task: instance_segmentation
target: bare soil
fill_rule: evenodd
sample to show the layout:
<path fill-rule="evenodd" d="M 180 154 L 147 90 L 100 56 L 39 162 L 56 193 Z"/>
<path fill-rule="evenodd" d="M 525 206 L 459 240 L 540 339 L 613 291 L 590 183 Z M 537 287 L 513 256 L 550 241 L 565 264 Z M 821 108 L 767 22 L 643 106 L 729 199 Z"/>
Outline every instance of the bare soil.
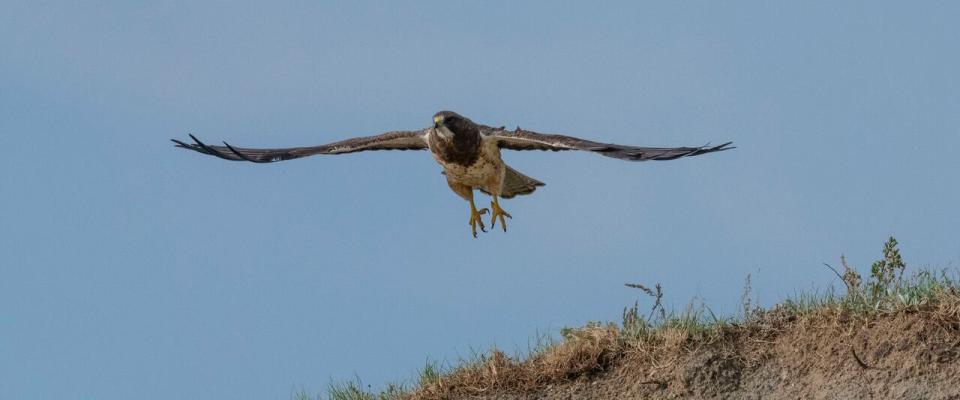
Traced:
<path fill-rule="evenodd" d="M 841 311 L 826 311 L 804 316 L 789 316 L 772 311 L 758 321 L 741 326 L 733 325 L 724 326 L 709 334 L 693 334 L 680 330 L 662 329 L 652 336 L 643 338 L 625 338 L 614 326 L 597 326 L 585 328 L 552 349 L 522 361 L 514 360 L 495 350 L 483 362 L 461 367 L 434 383 L 421 386 L 411 397 L 415 399 L 736 399 L 960 399 L 960 308 L 955 299 L 934 309 L 906 311 L 857 319 Z"/>

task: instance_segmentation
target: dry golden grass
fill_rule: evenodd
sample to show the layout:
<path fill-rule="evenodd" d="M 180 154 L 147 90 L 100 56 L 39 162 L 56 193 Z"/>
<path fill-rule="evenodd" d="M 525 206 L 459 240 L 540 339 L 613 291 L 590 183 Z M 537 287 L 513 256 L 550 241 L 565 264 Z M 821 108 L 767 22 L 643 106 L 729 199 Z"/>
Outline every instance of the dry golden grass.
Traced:
<path fill-rule="evenodd" d="M 515 360 L 499 350 L 495 349 L 475 363 L 459 367 L 437 381 L 419 388 L 409 399 L 444 399 L 453 395 L 466 396 L 478 396 L 499 391 L 512 392 L 529 392 L 550 384 L 558 383 L 606 371 L 624 354 L 621 348 L 623 344 L 619 328 L 612 324 L 607 326 L 592 325 L 573 331 L 561 342 L 522 361 Z"/>

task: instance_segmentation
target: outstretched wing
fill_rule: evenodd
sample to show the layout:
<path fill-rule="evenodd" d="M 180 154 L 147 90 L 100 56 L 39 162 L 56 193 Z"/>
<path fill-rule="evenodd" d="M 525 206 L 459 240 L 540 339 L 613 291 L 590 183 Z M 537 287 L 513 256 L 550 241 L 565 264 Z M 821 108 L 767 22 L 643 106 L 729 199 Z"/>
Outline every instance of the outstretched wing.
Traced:
<path fill-rule="evenodd" d="M 555 151 L 578 150 L 594 152 L 609 157 L 633 161 L 660 160 L 671 160 L 688 156 L 692 156 L 736 148 L 728 146 L 733 142 L 729 142 L 716 146 L 663 148 L 647 147 L 640 147 L 603 143 L 563 135 L 543 134 L 518 128 L 512 131 L 501 128 L 482 126 L 480 131 L 485 135 L 496 139 L 500 148 L 512 150 L 546 150 Z"/>
<path fill-rule="evenodd" d="M 224 146 L 213 146 L 205 144 L 191 134 L 194 143 L 186 143 L 175 139 L 171 139 L 177 146 L 232 161 L 247 161 L 261 163 L 266 163 L 293 159 L 322 154 L 343 154 L 364 151 L 387 150 L 421 150 L 427 148 L 426 134 L 427 129 L 415 131 L 393 131 L 379 135 L 354 138 L 328 144 L 316 146 L 273 149 L 259 149 L 234 147 L 224 142 Z"/>

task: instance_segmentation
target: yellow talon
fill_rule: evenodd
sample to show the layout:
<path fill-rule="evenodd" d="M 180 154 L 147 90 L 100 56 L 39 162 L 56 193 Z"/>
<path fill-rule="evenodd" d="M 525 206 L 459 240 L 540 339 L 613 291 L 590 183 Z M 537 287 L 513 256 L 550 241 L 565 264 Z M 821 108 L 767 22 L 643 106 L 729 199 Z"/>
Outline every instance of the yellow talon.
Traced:
<path fill-rule="evenodd" d="M 478 236 L 477 231 L 477 226 L 478 224 L 482 232 L 486 232 L 485 227 L 480 216 L 487 213 L 488 209 L 485 208 L 478 210 L 475 205 L 471 197 L 470 205 L 471 207 L 471 214 L 469 223 L 471 227 L 473 236 L 476 238 Z"/>
<path fill-rule="evenodd" d="M 504 217 L 512 219 L 512 216 L 500 207 L 499 205 L 497 196 L 493 196 L 491 204 L 492 213 L 491 224 L 491 228 L 495 227 L 498 217 L 499 219 L 503 230 L 505 233 L 507 228 Z"/>

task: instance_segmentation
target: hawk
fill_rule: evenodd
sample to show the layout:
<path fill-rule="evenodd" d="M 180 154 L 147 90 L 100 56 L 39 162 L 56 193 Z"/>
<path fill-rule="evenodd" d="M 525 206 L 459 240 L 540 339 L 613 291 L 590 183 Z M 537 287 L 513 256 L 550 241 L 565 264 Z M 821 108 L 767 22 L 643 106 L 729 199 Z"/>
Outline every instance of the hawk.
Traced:
<path fill-rule="evenodd" d="M 207 145 L 191 134 L 192 144 L 172 139 L 176 146 L 228 160 L 268 163 L 316 155 L 327 155 L 379 150 L 430 150 L 434 158 L 441 166 L 449 187 L 457 194 L 470 203 L 469 223 L 473 236 L 477 238 L 477 229 L 487 232 L 481 216 L 489 212 L 491 229 L 499 221 L 505 233 L 506 229 L 505 218 L 513 217 L 500 207 L 498 199 L 533 193 L 543 182 L 525 175 L 506 165 L 501 158 L 501 150 L 542 150 L 559 151 L 576 150 L 589 151 L 605 156 L 629 161 L 668 160 L 732 149 L 729 142 L 716 146 L 666 148 L 640 147 L 603 143 L 563 135 L 539 133 L 519 128 L 510 130 L 478 124 L 452 111 L 440 111 L 433 116 L 433 126 L 413 131 L 393 131 L 373 136 L 359 137 L 317 146 L 270 149 L 238 148 L 224 142 L 222 147 Z M 478 209 L 474 201 L 474 190 L 478 190 L 492 197 L 490 208 Z"/>

